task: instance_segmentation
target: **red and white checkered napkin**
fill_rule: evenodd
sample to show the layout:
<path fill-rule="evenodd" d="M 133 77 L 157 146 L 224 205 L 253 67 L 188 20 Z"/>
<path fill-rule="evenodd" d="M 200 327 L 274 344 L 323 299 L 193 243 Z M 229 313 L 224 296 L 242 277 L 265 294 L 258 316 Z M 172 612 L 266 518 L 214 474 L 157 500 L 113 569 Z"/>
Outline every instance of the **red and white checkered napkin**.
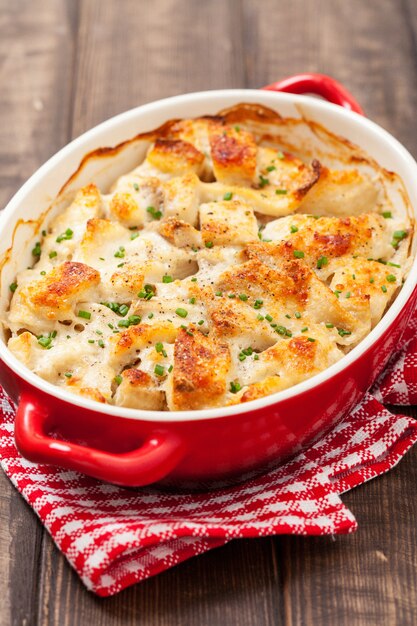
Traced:
<path fill-rule="evenodd" d="M 111 595 L 134 583 L 156 574 L 191 557 L 240 537 L 254 537 L 284 533 L 311 535 L 346 533 L 354 531 L 357 525 L 352 513 L 342 504 L 340 494 L 392 468 L 417 439 L 417 422 L 409 417 L 392 415 L 377 400 L 401 404 L 417 403 L 417 339 L 412 339 L 414 328 L 410 327 L 406 346 L 399 357 L 375 388 L 351 414 L 321 441 L 277 469 L 237 486 L 202 494 L 165 493 L 149 488 L 134 491 L 109 485 L 73 472 L 31 463 L 21 458 L 15 447 L 13 435 L 14 409 L 1 389 L 0 458 L 3 469 L 36 512 L 61 550 L 89 589 L 102 596 Z"/>

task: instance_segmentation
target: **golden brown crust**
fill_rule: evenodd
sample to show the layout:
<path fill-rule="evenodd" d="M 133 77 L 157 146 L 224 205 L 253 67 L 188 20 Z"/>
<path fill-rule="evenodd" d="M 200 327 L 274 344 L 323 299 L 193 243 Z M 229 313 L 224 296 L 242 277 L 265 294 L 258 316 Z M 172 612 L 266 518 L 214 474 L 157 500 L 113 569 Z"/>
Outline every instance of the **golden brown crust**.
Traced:
<path fill-rule="evenodd" d="M 148 161 L 154 166 L 164 172 L 168 172 L 172 174 L 179 175 L 190 171 L 199 172 L 204 160 L 204 155 L 189 142 L 178 139 L 162 139 L 158 138 L 149 152 L 147 156 Z"/>
<path fill-rule="evenodd" d="M 230 367 L 230 355 L 227 345 L 194 329 L 188 333 L 184 330 L 180 331 L 176 340 L 174 350 L 174 366 L 172 374 L 172 407 L 177 410 L 188 409 L 196 409 L 206 406 L 217 406 L 223 402 L 226 391 L 226 377 Z"/>
<path fill-rule="evenodd" d="M 73 303 L 75 299 L 81 300 L 83 295 L 92 287 L 97 286 L 100 281 L 100 274 L 93 268 L 82 263 L 72 262 L 65 262 L 53 269 L 50 273 L 33 285 L 30 285 L 27 289 L 28 296 L 34 306 L 46 311 L 46 314 L 49 319 L 57 319 L 71 310 Z"/>
<path fill-rule="evenodd" d="M 251 134 L 241 129 L 238 132 L 235 128 L 230 127 L 226 128 L 218 128 L 214 129 L 210 132 L 209 137 L 214 174 L 217 180 L 229 184 L 237 184 L 250 185 L 254 182 L 256 170 L 257 147 L 253 137 Z"/>

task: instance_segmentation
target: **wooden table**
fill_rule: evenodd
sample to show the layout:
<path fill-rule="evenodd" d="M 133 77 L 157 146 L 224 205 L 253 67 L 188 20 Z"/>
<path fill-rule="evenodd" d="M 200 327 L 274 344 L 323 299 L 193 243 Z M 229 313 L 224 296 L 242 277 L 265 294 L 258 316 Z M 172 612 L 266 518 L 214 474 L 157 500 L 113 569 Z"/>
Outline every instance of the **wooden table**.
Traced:
<path fill-rule="evenodd" d="M 0 0 L 0 201 L 2 206 L 37 167 L 75 136 L 108 117 L 142 103 L 184 92 L 227 87 L 258 87 L 290 74 L 303 71 L 320 71 L 335 76 L 355 94 L 370 117 L 387 128 L 417 156 L 417 13 L 415 0 L 321 0 L 77 0 Z M 31 511 L 4 476 L 0 474 L 0 626 L 67 625 L 225 626 L 302 625 L 411 625 L 417 623 L 417 447 L 392 472 L 348 493 L 343 499 L 359 520 L 359 531 L 353 536 L 318 538 L 284 537 L 237 541 L 192 560 L 105 601 L 87 592 Z"/>

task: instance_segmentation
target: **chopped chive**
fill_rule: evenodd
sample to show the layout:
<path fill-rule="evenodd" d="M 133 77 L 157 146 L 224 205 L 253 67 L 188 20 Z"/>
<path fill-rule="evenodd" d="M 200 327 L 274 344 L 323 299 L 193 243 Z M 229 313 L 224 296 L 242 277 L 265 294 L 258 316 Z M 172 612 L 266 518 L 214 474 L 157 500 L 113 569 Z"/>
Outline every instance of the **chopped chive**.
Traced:
<path fill-rule="evenodd" d="M 260 314 L 257 315 L 257 320 L 262 321 L 265 319 L 264 316 L 263 316 Z"/>
<path fill-rule="evenodd" d="M 166 284 L 173 282 L 173 280 L 172 276 L 166 275 L 165 274 L 162 278 L 162 282 Z"/>
<path fill-rule="evenodd" d="M 297 227 L 293 225 L 291 225 L 290 229 L 291 233 L 295 233 L 298 232 L 298 227 Z"/>
<path fill-rule="evenodd" d="M 94 331 L 97 333 L 95 334 L 101 335 L 99 336 L 103 335 L 102 331 L 98 330 Z"/>
<path fill-rule="evenodd" d="M 145 285 L 143 290 L 141 291 L 137 294 L 138 298 L 140 298 L 144 299 L 148 301 L 152 299 L 153 296 L 155 296 L 155 293 L 152 286 L 150 285 Z"/>
<path fill-rule="evenodd" d="M 305 327 L 301 329 L 302 334 L 303 333 L 308 331 L 308 327 Z"/>
<path fill-rule="evenodd" d="M 177 308 L 175 312 L 178 316 L 182 318 L 186 318 L 188 314 L 188 311 L 185 309 L 180 307 L 178 308 Z"/>
<path fill-rule="evenodd" d="M 129 310 L 129 306 L 128 306 L 125 304 L 121 304 L 118 308 L 118 313 L 123 317 L 127 314 Z"/>
<path fill-rule="evenodd" d="M 254 360 L 259 360 L 259 355 L 255 353 L 254 356 Z"/>
<path fill-rule="evenodd" d="M 128 317 L 129 326 L 130 325 L 136 325 L 140 323 L 141 321 L 141 316 L 137 315 L 132 315 Z"/>
<path fill-rule="evenodd" d="M 46 230 L 42 230 L 42 232 L 41 233 L 43 237 L 46 237 L 47 233 Z"/>
<path fill-rule="evenodd" d="M 204 320 L 200 320 L 198 323 L 199 326 L 200 324 L 200 326 L 204 324 Z"/>
<path fill-rule="evenodd" d="M 110 329 L 113 330 L 114 329 L 114 325 L 110 323 L 107 324 Z"/>
<path fill-rule="evenodd" d="M 265 319 L 270 322 L 272 322 L 273 319 L 271 315 L 270 314 L 266 314 L 268 315 L 265 315 Z"/>
<path fill-rule="evenodd" d="M 317 268 L 320 269 L 324 266 L 328 264 L 328 258 L 325 256 L 321 256 L 317 261 Z"/>
<path fill-rule="evenodd" d="M 326 323 L 325 326 L 330 329 L 330 328 L 334 328 L 334 324 L 330 323 Z"/>
<path fill-rule="evenodd" d="M 229 201 L 233 198 L 233 194 L 232 192 L 228 192 L 224 194 L 223 199 L 223 200 L 228 201 Z"/>
<path fill-rule="evenodd" d="M 118 327 L 122 327 L 127 328 L 130 326 L 129 321 L 128 319 L 121 319 L 118 323 Z"/>
<path fill-rule="evenodd" d="M 164 349 L 163 344 L 162 342 L 157 342 L 155 345 L 155 349 L 158 353 L 162 353 Z"/>
<path fill-rule="evenodd" d="M 146 210 L 151 216 L 153 219 L 158 220 L 162 217 L 162 212 L 158 210 L 156 210 L 153 206 L 149 206 Z"/>
<path fill-rule="evenodd" d="M 40 257 L 41 253 L 41 247 L 40 242 L 36 242 L 36 243 L 33 249 L 32 250 L 32 255 L 36 257 Z"/>
<path fill-rule="evenodd" d="M 114 253 L 114 257 L 119 258 L 124 258 L 125 256 L 125 248 L 122 246 L 120 246 L 118 250 Z"/>
<path fill-rule="evenodd" d="M 342 337 L 351 335 L 351 331 L 346 330 L 341 328 L 340 328 L 336 330 L 338 330 L 338 334 Z"/>
<path fill-rule="evenodd" d="M 191 278 L 191 282 L 197 282 L 197 278 L 196 277 L 192 277 L 194 278 Z M 170 282 L 172 281 L 167 281 Z"/>
<path fill-rule="evenodd" d="M 272 165 L 271 165 L 267 167 L 266 170 L 266 171 L 270 172 L 276 170 L 276 166 Z"/>
<path fill-rule="evenodd" d="M 137 183 L 133 183 L 133 188 L 134 186 L 135 191 L 139 191 L 139 185 Z"/>
<path fill-rule="evenodd" d="M 98 339 L 98 345 L 102 348 L 106 347 L 105 346 L 104 342 L 101 338 L 99 341 Z"/>
<path fill-rule="evenodd" d="M 41 336 L 39 337 L 38 338 L 38 342 L 43 348 L 47 348 L 51 347 L 52 339 L 52 337 L 50 336 Z"/>
<path fill-rule="evenodd" d="M 311 342 L 315 342 L 317 340 L 311 337 L 308 337 L 307 340 Z"/>
<path fill-rule="evenodd" d="M 291 319 L 291 315 L 287 314 L 284 316 L 289 319 Z"/>
<path fill-rule="evenodd" d="M 42 270 L 44 271 L 42 271 L 39 273 L 43 276 L 46 275 L 46 271 Z"/>
<path fill-rule="evenodd" d="M 275 192 L 276 195 L 285 195 L 287 194 L 287 190 L 285 189 L 279 188 L 281 189 L 276 189 Z"/>
<path fill-rule="evenodd" d="M 91 319 L 91 313 L 87 311 L 83 310 L 79 310 L 77 314 L 78 317 L 86 319 Z"/>
<path fill-rule="evenodd" d="M 395 248 L 397 248 L 400 241 L 407 237 L 408 233 L 404 230 L 397 230 L 399 231 L 394 231 L 393 235 L 393 239 L 391 243 L 391 245 Z"/>
<path fill-rule="evenodd" d="M 16 291 L 18 285 L 17 282 L 14 282 L 9 285 L 9 288 L 12 293 Z"/>
<path fill-rule="evenodd" d="M 387 291 L 387 287 L 384 285 L 383 286 L 382 284 L 381 289 L 385 294 Z"/>
<path fill-rule="evenodd" d="M 239 382 L 235 381 L 231 381 L 230 385 L 230 389 L 231 393 L 236 393 L 241 390 L 242 387 L 241 386 Z"/>
<path fill-rule="evenodd" d="M 55 251 L 51 251 L 49 254 L 49 258 L 51 259 L 57 256 L 57 252 Z"/>
<path fill-rule="evenodd" d="M 341 292 L 340 290 L 335 290 L 334 293 L 335 294 L 338 299 Z"/>
<path fill-rule="evenodd" d="M 277 156 L 280 160 L 286 159 L 285 158 L 285 156 L 283 152 L 282 151 L 278 151 Z"/>
<path fill-rule="evenodd" d="M 104 261 L 105 261 L 105 258 L 103 257 L 99 257 L 99 260 Z"/>
<path fill-rule="evenodd" d="M 243 301 L 247 301 L 248 300 L 248 296 L 247 295 L 242 293 L 243 294 L 239 294 L 239 299 Z"/>
<path fill-rule="evenodd" d="M 233 294 L 229 294 L 228 297 L 232 299 L 236 298 L 236 295 L 232 293 Z"/>
<path fill-rule="evenodd" d="M 352 279 L 355 280 L 356 280 L 356 275 L 354 274 L 352 274 Z"/>
<path fill-rule="evenodd" d="M 130 239 L 133 240 L 139 237 L 140 233 L 136 231 L 131 233 Z"/>
<path fill-rule="evenodd" d="M 371 284 L 375 282 L 375 278 L 373 277 L 371 277 L 369 281 Z"/>
<path fill-rule="evenodd" d="M 189 299 L 189 303 L 191 304 L 195 304 L 196 300 L 196 299 L 197 298 L 193 297 Z"/>
<path fill-rule="evenodd" d="M 224 294 L 223 293 L 222 291 L 219 291 L 215 292 L 215 295 L 219 297 L 220 297 Z"/>
<path fill-rule="evenodd" d="M 171 371 L 172 373 L 173 367 L 173 365 L 170 365 L 168 369 L 169 374 Z"/>
<path fill-rule="evenodd" d="M 387 265 L 392 267 L 401 268 L 401 265 L 390 262 L 387 262 Z"/>
<path fill-rule="evenodd" d="M 73 231 L 69 228 L 67 228 L 65 232 L 61 234 L 56 238 L 56 242 L 60 243 L 61 241 L 68 240 L 72 239 L 73 235 Z"/>
<path fill-rule="evenodd" d="M 350 292 L 346 292 L 345 296 L 348 300 L 351 296 L 351 293 Z"/>
<path fill-rule="evenodd" d="M 294 314 L 297 319 L 300 319 L 301 317 L 301 313 L 297 311 L 296 310 L 295 314 Z"/>
<path fill-rule="evenodd" d="M 294 250 L 293 253 L 294 257 L 300 259 L 305 257 L 304 252 L 300 250 Z"/>
<path fill-rule="evenodd" d="M 95 340 L 90 339 L 89 338 L 88 343 L 93 344 L 95 343 Z"/>
<path fill-rule="evenodd" d="M 263 300 L 259 299 L 256 299 L 253 306 L 255 310 L 256 309 L 260 309 L 261 308 L 263 304 Z"/>
<path fill-rule="evenodd" d="M 239 358 L 240 361 L 244 361 L 246 358 L 247 357 L 243 354 L 239 354 L 238 358 Z"/>
<path fill-rule="evenodd" d="M 114 377 L 114 382 L 118 385 L 120 385 L 122 383 L 122 379 L 123 380 L 121 375 L 118 375 Z"/>
<path fill-rule="evenodd" d="M 212 241 L 209 241 L 205 242 L 205 247 L 208 248 L 212 248 L 214 244 L 213 243 Z"/>
<path fill-rule="evenodd" d="M 382 216 L 386 219 L 392 218 L 392 214 L 391 211 L 384 211 L 386 212 L 382 212 Z"/>
<path fill-rule="evenodd" d="M 165 369 L 163 365 L 157 364 L 156 366 L 155 364 L 154 373 L 158 376 L 164 376 L 165 372 Z"/>
<path fill-rule="evenodd" d="M 148 318 L 151 319 L 154 317 L 154 313 L 152 312 L 148 314 Z"/>
<path fill-rule="evenodd" d="M 386 276 L 386 280 L 389 282 L 396 282 L 396 276 L 392 274 L 390 274 Z"/>
<path fill-rule="evenodd" d="M 269 179 L 260 175 L 259 176 L 259 187 L 262 188 L 269 184 Z"/>
<path fill-rule="evenodd" d="M 72 377 L 72 373 L 70 372 L 65 372 L 64 375 L 65 377 L 70 378 Z"/>

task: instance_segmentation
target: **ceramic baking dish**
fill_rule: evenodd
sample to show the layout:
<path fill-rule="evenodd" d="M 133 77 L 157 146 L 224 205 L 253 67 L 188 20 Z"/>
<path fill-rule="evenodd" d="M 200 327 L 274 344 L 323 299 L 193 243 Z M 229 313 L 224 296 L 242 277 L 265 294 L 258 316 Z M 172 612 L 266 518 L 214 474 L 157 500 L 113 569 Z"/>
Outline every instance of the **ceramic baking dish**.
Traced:
<path fill-rule="evenodd" d="M 293 454 L 333 425 L 356 404 L 382 371 L 399 342 L 416 305 L 417 293 L 416 285 L 417 269 L 415 261 L 401 290 L 380 322 L 361 343 L 334 365 L 310 379 L 278 393 L 240 405 L 205 410 L 170 412 L 145 411 L 100 404 L 52 385 L 29 371 L 8 349 L 2 336 L 0 343 L 0 382 L 18 406 L 15 427 L 16 443 L 22 455 L 31 461 L 52 464 L 82 472 L 99 479 L 126 486 L 139 486 L 157 482 L 187 486 L 213 485 L 263 469 Z M 67 145 L 36 172 L 16 194 L 1 214 L 0 221 L 2 266 L 1 271 L 0 309 L 6 310 L 10 296 L 8 287 L 19 270 L 31 264 L 31 250 L 36 233 L 51 204 L 57 212 L 76 189 L 92 181 L 102 187 L 133 167 L 141 157 L 138 144 L 128 141 L 132 136 L 152 129 L 170 119 L 212 114 L 240 102 L 259 103 L 277 111 L 283 116 L 312 120 L 359 146 L 385 168 L 398 174 L 405 188 L 396 200 L 417 208 L 417 163 L 402 145 L 382 128 L 364 117 L 359 106 L 341 85 L 322 75 L 301 75 L 269 86 L 264 90 L 222 90 L 182 95 L 141 106 L 106 121 Z M 303 92 L 319 94 L 333 103 L 298 94 Z M 103 146 L 119 146 L 113 149 L 97 150 Z M 92 151 L 96 151 L 93 156 L 83 158 Z"/>

